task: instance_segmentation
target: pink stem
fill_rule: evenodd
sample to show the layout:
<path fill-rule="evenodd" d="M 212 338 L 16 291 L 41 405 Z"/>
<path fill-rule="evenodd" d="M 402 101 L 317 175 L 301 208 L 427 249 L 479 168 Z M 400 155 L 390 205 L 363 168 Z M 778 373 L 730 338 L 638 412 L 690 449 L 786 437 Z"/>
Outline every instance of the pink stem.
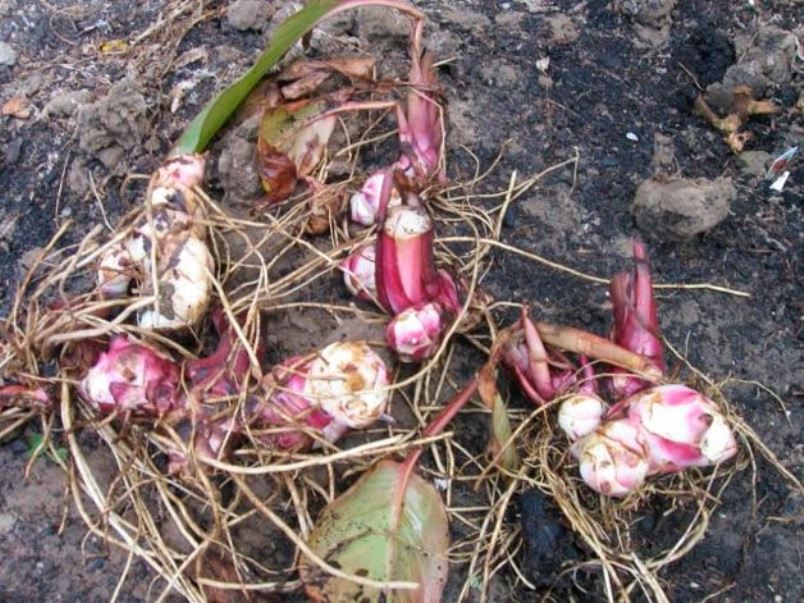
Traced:
<path fill-rule="evenodd" d="M 543 398 L 547 399 L 551 399 L 556 392 L 552 386 L 547 353 L 541 338 L 534 324 L 527 315 L 527 309 L 523 306 L 521 319 L 527 345 L 530 372 L 535 386 Z"/>

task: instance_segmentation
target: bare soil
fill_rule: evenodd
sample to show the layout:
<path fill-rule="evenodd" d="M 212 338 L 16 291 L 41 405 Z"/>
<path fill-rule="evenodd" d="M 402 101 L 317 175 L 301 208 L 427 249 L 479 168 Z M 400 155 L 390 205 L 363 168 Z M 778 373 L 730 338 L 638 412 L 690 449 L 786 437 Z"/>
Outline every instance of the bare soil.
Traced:
<path fill-rule="evenodd" d="M 439 69 L 449 107 L 449 176 L 456 181 L 469 179 L 474 171 L 472 152 L 484 167 L 504 148 L 501 164 L 482 185 L 483 190 L 503 190 L 515 169 L 521 178 L 579 154 L 578 164 L 550 175 L 508 211 L 503 235 L 506 242 L 587 272 L 607 277 L 627 262 L 630 238 L 637 232 L 648 241 L 657 282 L 709 282 L 747 291 L 750 299 L 704 290 L 662 290 L 659 299 L 663 334 L 697 368 L 716 379 L 736 378 L 725 390 L 733 406 L 795 475 L 802 476 L 801 250 L 803 161 L 794 162 L 782 193 L 771 191 L 762 171 L 752 173 L 691 106 L 698 89 L 721 80 L 728 67 L 740 59 L 733 40 L 767 23 L 793 32 L 801 21 L 801 2 L 774 0 L 756 2 L 689 0 L 655 18 L 629 14 L 648 2 L 514 0 L 506 1 L 417 1 L 428 17 L 428 44 L 438 56 L 450 60 Z M 66 219 L 77 224 L 65 242 L 76 241 L 88 227 L 107 219 L 111 224 L 140 201 L 143 181 L 124 179 L 127 174 L 151 172 L 187 120 L 219 89 L 244 69 L 265 42 L 267 30 L 236 31 L 225 18 L 226 1 L 149 0 L 142 2 L 0 0 L 0 37 L 17 51 L 16 65 L 0 67 L 0 102 L 21 94 L 32 106 L 27 119 L 0 116 L 0 311 L 5 313 L 32 251 L 42 247 Z M 64 475 L 46 456 L 37 460 L 26 479 L 27 438 L 42 429 L 36 421 L 0 446 L 0 600 L 94 601 L 110 598 L 126 565 L 126 556 L 89 537 L 66 493 Z M 801 497 L 758 455 L 754 467 L 738 473 L 725 491 L 704 541 L 661 576 L 670 599 L 679 602 L 708 600 L 797 602 L 803 599 Z M 726 219 L 710 230 L 682 241 L 658 239 L 653 232 L 638 232 L 630 208 L 638 184 L 654 174 L 654 137 L 659 133 L 671 141 L 673 172 L 692 178 L 730 177 L 737 192 Z M 608 327 L 607 289 L 496 250 L 493 270 L 482 284 L 495 298 L 529 302 L 547 320 L 578 325 L 603 333 Z M 764 95 L 782 107 L 779 114 L 752 119 L 746 127 L 754 136 L 745 149 L 775 155 L 803 141 L 800 60 L 790 75 L 769 85 Z M 588 591 L 577 590 L 570 577 L 558 578 L 561 560 L 530 569 L 542 590 L 511 589 L 515 577 L 503 573 L 495 589 L 497 600 L 536 600 L 551 587 L 558 600 L 598 600 L 604 595 L 594 573 L 575 577 Z M 404 57 L 404 35 L 394 35 L 394 20 L 341 20 L 322 37 L 318 51 L 337 37 Z M 666 519 L 668 500 L 651 501 L 634 534 L 649 547 L 667 544 L 695 507 Z M 278 330 L 273 357 L 317 343 L 331 325 L 300 316 Z M 150 572 L 140 560 L 133 560 L 119 599 L 139 601 L 159 594 L 149 590 Z M 469 445 L 486 438 L 485 423 L 464 417 L 456 429 L 458 440 Z M 654 30 L 670 25 L 666 43 L 655 46 L 655 30 L 644 43 L 637 35 L 645 25 Z M 239 196 L 213 176 L 210 189 L 236 206 Z M 591 554 L 571 540 L 555 554 L 584 558 Z M 756 383 L 766 384 L 786 402 L 787 412 Z M 119 53 L 102 46 L 114 39 L 128 42 Z M 325 295 L 343 296 L 336 282 Z M 527 404 L 512 390 L 512 405 Z M 116 85 L 115 102 L 102 101 Z M 219 141 L 211 151 L 217 157 L 225 143 Z M 298 343 L 283 337 L 297 329 Z M 467 355 L 467 370 L 479 358 Z M 93 435 L 81 436 L 91 448 Z"/>

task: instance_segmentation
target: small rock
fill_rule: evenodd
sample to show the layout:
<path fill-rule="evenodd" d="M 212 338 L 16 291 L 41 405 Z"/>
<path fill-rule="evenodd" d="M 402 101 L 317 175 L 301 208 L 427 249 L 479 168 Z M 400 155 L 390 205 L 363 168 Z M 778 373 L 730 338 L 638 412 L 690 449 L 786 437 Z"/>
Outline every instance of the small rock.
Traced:
<path fill-rule="evenodd" d="M 69 117 L 76 113 L 78 108 L 90 102 L 91 96 L 91 92 L 86 89 L 55 94 L 45 106 L 43 112 L 43 117 Z"/>
<path fill-rule="evenodd" d="M 463 8 L 448 11 L 443 14 L 444 22 L 453 24 L 467 31 L 482 31 L 491 25 L 490 19 L 484 14 Z"/>
<path fill-rule="evenodd" d="M 397 11 L 378 6 L 359 8 L 357 15 L 357 28 L 359 37 L 361 41 L 369 43 L 386 39 L 393 36 L 406 37 L 410 34 L 409 20 L 406 16 Z"/>
<path fill-rule="evenodd" d="M 3 151 L 4 159 L 8 167 L 16 163 L 20 157 L 23 144 L 23 138 L 15 138 L 4 147 Z"/>
<path fill-rule="evenodd" d="M 712 181 L 705 179 L 669 178 L 651 178 L 643 182 L 637 189 L 632 208 L 637 224 L 642 231 L 670 240 L 685 240 L 711 229 L 727 217 L 731 202 L 736 195 L 736 190 L 730 178 L 723 177 Z"/>
<path fill-rule="evenodd" d="M 356 20 L 355 11 L 346 11 L 337 14 L 325 20 L 316 28 L 332 36 L 343 36 L 350 35 L 355 28 Z"/>
<path fill-rule="evenodd" d="M 745 69 L 754 73 L 760 73 L 776 84 L 781 84 L 790 80 L 792 75 L 792 68 L 798 45 L 798 40 L 795 34 L 791 32 L 772 25 L 760 25 L 755 32 L 745 32 L 735 36 L 735 52 L 740 59 L 738 64 Z"/>
<path fill-rule="evenodd" d="M 17 61 L 17 53 L 9 44 L 4 42 L 0 42 L 0 66 L 7 66 L 11 67 L 15 65 Z"/>
<path fill-rule="evenodd" d="M 261 180 L 257 163 L 257 148 L 256 143 L 232 133 L 226 140 L 218 161 L 218 177 L 227 197 L 239 202 L 252 201 L 263 192 Z"/>
<path fill-rule="evenodd" d="M 520 33 L 521 25 L 526 15 L 519 12 L 498 12 L 494 18 L 495 25 L 501 27 L 505 27 L 508 32 L 515 33 Z"/>
<path fill-rule="evenodd" d="M 764 176 L 766 170 L 771 160 L 771 155 L 764 151 L 743 151 L 738 157 L 738 164 L 741 171 L 751 176 L 758 177 Z"/>
<path fill-rule="evenodd" d="M 25 271 L 29 270 L 37 261 L 39 261 L 45 250 L 41 247 L 35 247 L 26 251 L 20 256 L 19 261 L 21 268 Z"/>
<path fill-rule="evenodd" d="M 0 513 L 0 534 L 7 534 L 11 532 L 16 522 L 16 518 L 13 514 L 9 513 Z"/>
<path fill-rule="evenodd" d="M 66 180 L 68 189 L 79 198 L 83 198 L 90 190 L 89 171 L 85 161 L 78 156 L 72 163 L 68 171 Z"/>
<path fill-rule="evenodd" d="M 5 16 L 13 8 L 15 8 L 15 0 L 0 0 L 0 17 Z"/>
<path fill-rule="evenodd" d="M 514 66 L 503 61 L 495 60 L 490 61 L 480 69 L 480 73 L 484 81 L 488 82 L 498 88 L 511 88 L 522 79 L 521 74 Z"/>
<path fill-rule="evenodd" d="M 578 28 L 571 18 L 566 15 L 561 13 L 547 16 L 545 19 L 550 29 L 550 42 L 554 45 L 564 45 L 569 44 L 577 40 L 580 34 Z"/>
<path fill-rule="evenodd" d="M 652 46 L 662 46 L 668 41 L 672 24 L 672 13 L 677 0 L 621 0 L 618 5 L 620 12 L 630 16 L 634 20 L 635 32 L 640 40 Z"/>
<path fill-rule="evenodd" d="M 448 124 L 446 130 L 448 142 L 454 145 L 459 145 L 464 144 L 468 145 L 475 144 L 479 141 L 482 145 L 486 139 L 478 134 L 478 119 L 476 113 L 476 109 L 477 105 L 469 100 L 453 99 L 450 103 L 449 110 L 447 113 Z"/>
<path fill-rule="evenodd" d="M 654 175 L 669 175 L 676 171 L 676 160 L 674 154 L 674 146 L 672 137 L 656 132 L 654 135 L 654 148 L 652 160 L 652 164 Z"/>
<path fill-rule="evenodd" d="M 120 146 L 115 145 L 102 149 L 96 153 L 97 158 L 103 163 L 105 167 L 111 171 L 113 171 L 123 162 L 125 155 L 125 150 Z"/>
<path fill-rule="evenodd" d="M 262 30 L 267 24 L 272 12 L 269 4 L 264 0 L 236 0 L 228 6 L 227 15 L 227 20 L 230 26 L 240 31 L 255 30 Z"/>

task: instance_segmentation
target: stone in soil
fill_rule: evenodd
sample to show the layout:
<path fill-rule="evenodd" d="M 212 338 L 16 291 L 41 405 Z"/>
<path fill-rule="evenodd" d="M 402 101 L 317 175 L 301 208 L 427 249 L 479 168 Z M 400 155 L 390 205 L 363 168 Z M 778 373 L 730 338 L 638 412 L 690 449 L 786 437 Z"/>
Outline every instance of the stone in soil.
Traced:
<path fill-rule="evenodd" d="M 409 18 L 397 11 L 390 11 L 383 7 L 366 7 L 359 9 L 357 16 L 357 28 L 359 37 L 364 43 L 381 42 L 390 37 L 399 37 L 406 38 L 410 32 L 410 22 Z"/>
<path fill-rule="evenodd" d="M 273 11 L 269 3 L 264 0 L 237 0 L 231 3 L 227 11 L 227 20 L 230 26 L 240 31 L 255 30 L 260 30 L 265 27 Z"/>
<path fill-rule="evenodd" d="M 261 180 L 259 172 L 257 154 L 257 132 L 261 116 L 255 116 L 243 122 L 224 139 L 217 165 L 218 178 L 228 201 L 239 203 L 253 203 L 263 192 Z"/>
<path fill-rule="evenodd" d="M 635 32 L 639 40 L 652 46 L 661 46 L 668 41 L 672 24 L 672 12 L 676 4 L 676 0 L 622 0 L 618 6 L 620 12 L 630 16 L 634 21 Z"/>
<path fill-rule="evenodd" d="M 564 14 L 559 13 L 545 18 L 550 30 L 550 40 L 551 44 L 559 46 L 569 44 L 577 40 L 580 34 L 577 26 L 571 18 Z"/>
<path fill-rule="evenodd" d="M 91 98 L 91 93 L 87 88 L 74 91 L 56 93 L 45 106 L 43 112 L 43 117 L 69 117 L 75 114 L 78 109 L 89 102 Z"/>
<path fill-rule="evenodd" d="M 710 230 L 727 217 L 731 203 L 736 194 L 736 190 L 730 178 L 723 177 L 714 180 L 679 178 L 651 178 L 644 181 L 637 189 L 632 207 L 638 227 L 645 235 L 652 235 L 669 240 L 685 240 Z"/>
<path fill-rule="evenodd" d="M 651 164 L 655 175 L 669 175 L 676 171 L 676 162 L 673 139 L 657 131 L 654 135 L 654 151 Z"/>
<path fill-rule="evenodd" d="M 738 158 L 738 166 L 742 172 L 750 176 L 757 177 L 761 177 L 765 174 L 767 167 L 770 163 L 771 159 L 771 155 L 765 151 L 753 150 L 741 152 Z"/>
<path fill-rule="evenodd" d="M 8 43 L 4 42 L 0 42 L 0 66 L 14 66 L 17 61 L 17 53 Z"/>

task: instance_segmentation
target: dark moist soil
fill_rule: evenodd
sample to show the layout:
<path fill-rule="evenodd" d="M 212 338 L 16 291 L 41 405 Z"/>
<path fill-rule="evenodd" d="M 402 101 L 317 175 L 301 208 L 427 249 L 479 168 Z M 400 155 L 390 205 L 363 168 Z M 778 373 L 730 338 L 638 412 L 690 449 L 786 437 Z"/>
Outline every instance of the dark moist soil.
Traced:
<path fill-rule="evenodd" d="M 719 380 L 728 377 L 767 384 L 787 402 L 788 417 L 765 391 L 747 383 L 726 389 L 731 403 L 791 471 L 801 476 L 801 299 L 799 292 L 802 162 L 795 163 L 783 193 L 770 192 L 767 180 L 747 173 L 717 133 L 691 111 L 697 88 L 718 81 L 736 59 L 733 36 L 768 21 L 784 29 L 795 29 L 800 7 L 782 0 L 757 2 L 759 14 L 742 2 L 684 1 L 670 15 L 672 26 L 667 43 L 657 48 L 639 43 L 633 21 L 617 6 L 651 3 L 513 1 L 507 2 L 420 2 L 429 19 L 428 43 L 438 56 L 451 59 L 440 71 L 450 105 L 450 177 L 468 179 L 474 168 L 464 144 L 487 166 L 507 142 L 502 165 L 482 186 L 499 191 L 515 169 L 522 178 L 579 153 L 577 175 L 569 168 L 551 175 L 508 210 L 503 237 L 510 243 L 593 274 L 609 275 L 627 262 L 630 237 L 638 233 L 629 208 L 637 185 L 652 174 L 653 138 L 658 132 L 671 138 L 678 172 L 689 177 L 731 176 L 738 192 L 727 218 L 711 231 L 683 242 L 662 241 L 645 231 L 657 282 L 716 282 L 749 292 L 750 299 L 703 291 L 663 290 L 659 298 L 663 333 L 697 368 Z M 264 31 L 237 32 L 215 13 L 182 35 L 154 30 L 125 55 L 102 54 L 98 45 L 115 38 L 132 41 L 179 6 L 180 2 L 31 2 L 0 0 L 0 37 L 17 51 L 16 66 L 0 66 L 0 101 L 22 93 L 34 109 L 28 120 L 0 116 L 0 308 L 5 313 L 24 268 L 65 219 L 77 222 L 69 243 L 103 218 L 88 178 L 89 171 L 111 223 L 138 202 L 142 184 L 123 182 L 125 173 L 152 171 L 187 118 L 246 65 L 265 41 Z M 27 437 L 41 429 L 37 421 L 0 447 L 0 555 L 0 600 L 95 601 L 110 597 L 125 566 L 125 555 L 88 536 L 66 494 L 63 475 L 48 458 L 38 459 L 26 480 Z M 726 489 L 703 542 L 661 576 L 672 601 L 697 601 L 718 590 L 717 601 L 800 601 L 804 595 L 801 579 L 801 501 L 769 464 L 757 456 L 756 471 L 741 471 Z M 482 285 L 496 298 L 530 302 L 543 318 L 606 332 L 608 320 L 606 289 L 495 251 L 495 268 Z M 795 113 L 802 82 L 796 76 L 768 90 L 783 112 L 749 123 L 754 138 L 746 147 L 775 155 L 802 140 L 801 112 Z M 139 89 L 128 97 L 127 112 L 113 139 L 96 146 L 81 136 L 97 123 L 75 115 L 128 75 Z M 650 554 L 673 542 L 695 509 L 664 516 L 668 501 L 649 500 L 633 533 Z M 369 27 L 350 20 L 333 32 L 402 50 L 405 36 L 391 36 L 386 21 Z M 135 560 L 122 590 L 122 601 L 147 599 L 151 575 L 142 562 Z M 561 580 L 553 592 L 560 599 L 597 600 L 602 592 L 595 575 L 579 576 L 587 595 Z M 520 500 L 526 528 L 551 520 L 550 504 L 531 493 Z M 547 559 L 539 569 L 524 562 L 543 594 L 554 582 L 562 559 Z M 493 588 L 496 600 L 535 600 L 534 592 L 510 588 L 511 575 L 502 575 Z M 485 425 L 463 417 L 455 428 L 462 443 L 485 439 Z M 318 341 L 319 325 L 309 319 L 290 321 L 308 346 Z M 171 114 L 171 89 L 185 80 L 196 83 Z M 174 68 L 168 60 L 200 48 L 205 53 L 196 60 Z M 562 557 L 589 557 L 589 552 L 565 543 L 555 548 Z M 462 572 L 457 570 L 446 599 L 452 600 Z M 221 12 L 226 2 L 210 2 L 207 9 Z M 75 105 L 63 100 L 80 90 Z M 113 149 L 102 164 L 102 147 Z M 526 406 L 514 393 L 512 404 Z"/>

